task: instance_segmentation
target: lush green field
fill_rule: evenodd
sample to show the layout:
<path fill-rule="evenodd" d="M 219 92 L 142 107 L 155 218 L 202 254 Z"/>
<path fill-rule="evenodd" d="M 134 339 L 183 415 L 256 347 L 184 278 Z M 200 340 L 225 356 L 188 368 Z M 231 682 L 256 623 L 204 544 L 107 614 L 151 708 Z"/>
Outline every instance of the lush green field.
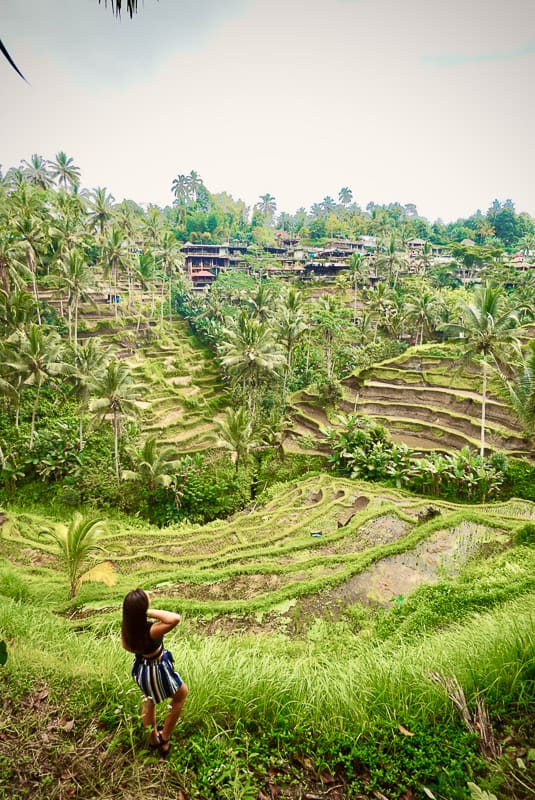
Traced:
<path fill-rule="evenodd" d="M 0 630 L 9 650 L 2 672 L 4 692 L 0 732 L 0 789 L 5 797 L 161 798 L 182 797 L 225 798 L 304 797 L 470 798 L 469 781 L 500 798 L 528 798 L 534 792 L 535 556 L 527 526 L 535 516 L 535 505 L 525 501 L 464 507 L 442 502 L 424 503 L 419 497 L 364 483 L 320 475 L 273 489 L 254 508 L 228 521 L 157 529 L 132 518 L 110 518 L 98 558 L 112 564 L 114 584 L 83 583 L 75 600 L 68 600 L 68 585 L 53 542 L 41 532 L 54 521 L 12 507 L 0 529 L 2 560 L 0 568 Z M 167 642 L 191 691 L 166 764 L 148 754 L 138 717 L 139 696 L 130 678 L 130 656 L 120 647 L 119 630 L 121 597 L 137 584 L 151 590 L 158 606 L 183 611 L 184 622 Z M 466 697 L 464 713 L 450 700 L 456 678 Z M 491 715 L 487 727 L 481 709 Z"/>

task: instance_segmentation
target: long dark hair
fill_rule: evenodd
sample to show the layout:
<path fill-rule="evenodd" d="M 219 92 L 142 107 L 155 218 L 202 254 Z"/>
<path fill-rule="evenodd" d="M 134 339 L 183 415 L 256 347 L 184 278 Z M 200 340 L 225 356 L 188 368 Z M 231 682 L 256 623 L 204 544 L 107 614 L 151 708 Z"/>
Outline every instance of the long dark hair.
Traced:
<path fill-rule="evenodd" d="M 121 633 L 123 647 L 131 652 L 142 652 L 147 640 L 146 626 L 147 616 L 147 612 L 149 605 L 149 598 L 145 591 L 140 588 L 136 588 L 128 593 L 124 599 L 123 604 L 123 615 Z"/>

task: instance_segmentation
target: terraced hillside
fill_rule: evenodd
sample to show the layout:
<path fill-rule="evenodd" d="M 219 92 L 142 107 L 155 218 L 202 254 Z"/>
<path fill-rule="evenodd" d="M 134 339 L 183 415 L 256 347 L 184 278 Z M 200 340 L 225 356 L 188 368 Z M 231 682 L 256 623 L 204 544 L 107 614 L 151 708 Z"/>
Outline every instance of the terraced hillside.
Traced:
<path fill-rule="evenodd" d="M 151 329 L 159 325 L 159 318 L 150 313 L 154 303 L 159 301 L 159 289 L 149 292 L 138 285 L 134 287 L 129 308 L 126 285 L 119 285 L 123 300 L 119 307 L 106 302 L 108 285 L 101 281 L 94 293 L 92 302 L 81 303 L 79 341 L 97 336 L 130 366 L 136 383 L 142 385 L 142 398 L 145 402 L 145 412 L 140 420 L 142 434 L 157 434 L 160 442 L 174 444 L 180 452 L 198 452 L 214 445 L 211 438 L 220 409 L 225 405 L 224 389 L 213 356 L 196 341 L 184 320 L 174 319 L 172 326 L 166 325 L 164 334 L 152 335 Z M 43 298 L 59 312 L 62 300 L 49 291 L 42 293 Z"/>
<path fill-rule="evenodd" d="M 342 381 L 343 398 L 338 409 L 346 413 L 356 412 L 378 419 L 388 428 L 393 439 L 421 452 L 458 450 L 465 446 L 477 450 L 479 446 L 481 407 L 481 377 L 476 368 L 460 364 L 457 351 L 453 348 L 430 345 L 418 348 L 412 348 L 403 355 L 352 375 Z M 502 451 L 510 455 L 531 457 L 535 455 L 529 443 L 522 435 L 517 422 L 491 380 L 486 409 L 486 452 Z M 331 424 L 313 393 L 301 392 L 293 398 L 296 439 L 307 435 L 317 438 L 321 449 L 322 428 Z"/>
<path fill-rule="evenodd" d="M 157 434 L 160 442 L 172 443 L 182 452 L 200 451 L 213 445 L 212 435 L 219 412 L 225 401 L 224 388 L 219 378 L 217 368 L 210 353 L 199 346 L 189 331 L 185 322 L 175 322 L 172 333 L 168 334 L 164 342 L 146 343 L 126 359 L 132 371 L 135 381 L 143 385 L 143 395 L 146 400 L 146 408 L 142 422 L 143 433 Z"/>
<path fill-rule="evenodd" d="M 386 605 L 412 592 L 419 584 L 436 582 L 439 577 L 454 576 L 469 558 L 481 559 L 510 547 L 513 530 L 522 523 L 535 519 L 535 504 L 514 500 L 499 504 L 466 507 L 435 501 L 432 506 L 411 495 L 323 474 L 283 488 L 262 507 L 203 527 L 186 525 L 163 529 L 133 527 L 133 523 L 112 521 L 101 544 L 117 578 L 115 587 L 84 583 L 76 600 L 77 614 L 103 615 L 118 607 L 120 599 L 131 586 L 144 585 L 154 594 L 169 599 L 211 631 L 222 627 L 275 627 L 290 631 L 304 619 L 337 615 L 354 603 Z M 29 514 L 3 515 L 0 530 L 3 554 L 38 594 L 46 591 L 67 597 L 66 578 L 60 573 L 54 544 L 39 534 L 44 521 Z"/>

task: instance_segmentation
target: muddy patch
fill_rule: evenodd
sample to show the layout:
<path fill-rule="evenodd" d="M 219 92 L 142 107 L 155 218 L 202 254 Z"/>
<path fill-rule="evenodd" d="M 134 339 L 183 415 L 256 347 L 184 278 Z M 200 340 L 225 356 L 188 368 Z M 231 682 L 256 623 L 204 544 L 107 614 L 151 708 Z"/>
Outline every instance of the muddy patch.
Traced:
<path fill-rule="evenodd" d="M 330 593 L 332 599 L 347 605 L 358 602 L 368 604 L 373 603 L 383 605 L 388 604 L 397 597 L 407 595 L 424 583 L 435 583 L 443 576 L 454 577 L 469 559 L 478 556 L 484 557 L 504 548 L 509 544 L 510 539 L 507 533 L 491 529 L 473 522 L 463 522 L 454 529 L 438 531 L 427 540 L 419 544 L 411 551 L 383 559 L 364 572 L 354 576 L 342 586 Z"/>

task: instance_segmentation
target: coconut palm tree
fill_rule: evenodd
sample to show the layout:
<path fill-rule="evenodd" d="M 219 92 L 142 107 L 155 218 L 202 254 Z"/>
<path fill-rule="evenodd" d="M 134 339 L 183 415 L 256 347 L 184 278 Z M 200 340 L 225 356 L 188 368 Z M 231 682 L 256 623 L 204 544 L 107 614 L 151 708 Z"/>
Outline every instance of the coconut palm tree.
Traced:
<path fill-rule="evenodd" d="M 365 269 L 367 268 L 367 263 L 365 257 L 360 253 L 353 253 L 350 257 L 348 262 L 353 290 L 353 324 L 356 324 L 357 314 L 358 289 L 364 286 L 366 281 Z"/>
<path fill-rule="evenodd" d="M 114 438 L 114 448 L 115 470 L 117 482 L 120 478 L 119 444 L 124 420 L 133 418 L 140 413 L 143 407 L 138 399 L 140 387 L 134 384 L 128 367 L 124 364 L 115 359 L 108 363 L 101 379 L 96 382 L 92 392 L 93 396 L 89 403 L 89 409 L 96 419 L 102 421 L 108 418 L 112 427 Z"/>
<path fill-rule="evenodd" d="M 255 207 L 259 210 L 264 217 L 266 221 L 270 223 L 273 219 L 276 212 L 277 206 L 275 197 L 268 193 L 260 196 L 260 198 Z"/>
<path fill-rule="evenodd" d="M 278 305 L 278 312 L 275 317 L 275 328 L 285 349 L 286 357 L 283 387 L 283 395 L 285 395 L 292 364 L 292 355 L 296 345 L 308 328 L 308 321 L 304 313 L 302 293 L 291 286 L 283 295 L 282 304 Z"/>
<path fill-rule="evenodd" d="M 92 557 L 96 550 L 102 550 L 98 542 L 106 530 L 106 524 L 104 520 L 98 517 L 85 515 L 75 512 L 68 526 L 60 523 L 51 528 L 46 528 L 41 531 L 42 535 L 49 536 L 57 544 L 61 561 L 69 579 L 69 598 L 74 598 L 82 582 L 86 580 L 101 580 L 111 585 L 115 582 L 111 565 L 108 563 L 97 568 L 87 570 Z"/>
<path fill-rule="evenodd" d="M 339 191 L 338 196 L 339 202 L 344 206 L 348 206 L 352 202 L 353 196 L 352 190 L 348 187 L 342 187 Z"/>
<path fill-rule="evenodd" d="M 503 288 L 485 282 L 475 289 L 471 302 L 461 304 L 459 310 L 460 322 L 450 323 L 444 329 L 449 337 L 455 336 L 463 341 L 463 358 L 480 358 L 482 378 L 481 432 L 480 454 L 483 458 L 485 454 L 485 425 L 488 375 L 491 362 L 503 368 L 512 349 L 518 349 L 519 345 L 516 335 L 519 325 L 517 310 L 508 308 L 504 304 Z"/>
<path fill-rule="evenodd" d="M 130 301 L 132 255 L 128 249 L 128 244 L 123 230 L 117 227 L 113 227 L 106 238 L 103 242 L 101 250 L 100 260 L 103 270 L 104 277 L 109 280 L 109 293 L 114 296 L 117 292 L 120 271 L 124 271 L 127 275 L 128 281 L 128 293 Z M 114 306 L 115 317 L 117 318 L 118 314 L 118 305 L 115 301 Z"/>
<path fill-rule="evenodd" d="M 54 185 L 53 176 L 49 168 L 49 162 L 40 155 L 34 153 L 29 161 L 23 160 L 21 164 L 24 177 L 28 183 L 41 189 L 49 189 Z"/>
<path fill-rule="evenodd" d="M 52 381 L 69 372 L 69 367 L 64 358 L 64 346 L 58 334 L 54 332 L 45 334 L 41 326 L 31 323 L 28 331 L 18 329 L 7 341 L 12 345 L 11 352 L 6 361 L 7 366 L 19 375 L 23 384 L 35 386 L 35 395 L 32 407 L 31 427 L 29 449 L 33 448 L 35 432 L 35 422 L 43 385 L 48 381 Z"/>
<path fill-rule="evenodd" d="M 251 418 L 247 410 L 243 405 L 236 409 L 226 408 L 224 419 L 216 423 L 216 430 L 214 437 L 216 446 L 230 451 L 237 475 L 241 463 L 245 463 L 251 450 L 256 444 L 253 439 L 253 426 Z"/>
<path fill-rule="evenodd" d="M 284 363 L 284 354 L 279 345 L 274 342 L 271 329 L 267 324 L 250 317 L 245 311 L 241 311 L 236 320 L 227 323 L 221 333 L 226 339 L 220 346 L 221 363 L 230 376 L 232 382 L 241 384 L 243 392 L 248 398 L 248 405 L 250 416 L 254 419 L 257 397 L 262 380 L 275 377 Z"/>
<path fill-rule="evenodd" d="M 89 291 L 94 284 L 85 256 L 79 249 L 71 249 L 59 264 L 58 279 L 62 293 L 66 288 L 67 294 L 67 305 L 69 341 L 76 347 L 78 343 L 78 315 L 80 301 L 89 301 L 95 308 L 96 306 Z"/>
<path fill-rule="evenodd" d="M 135 447 L 128 448 L 128 454 L 132 463 L 132 469 L 122 471 L 122 480 L 135 481 L 146 487 L 150 492 L 154 492 L 158 487 L 168 488 L 176 478 L 180 465 L 179 452 L 172 446 L 158 447 L 157 436 L 151 436 L 146 439 L 141 448 Z"/>
<path fill-rule="evenodd" d="M 165 230 L 162 235 L 156 252 L 157 260 L 162 269 L 162 277 L 161 296 L 160 325 L 163 326 L 164 293 L 166 280 L 168 284 L 168 289 L 169 321 L 172 322 L 172 288 L 173 276 L 177 270 L 181 258 L 180 253 L 180 245 L 173 233 L 169 230 Z"/>
<path fill-rule="evenodd" d="M 79 167 L 75 166 L 73 157 L 68 157 L 64 151 L 60 151 L 55 156 L 54 160 L 48 162 L 52 177 L 58 181 L 58 185 L 66 190 L 70 188 L 72 192 L 79 186 L 80 182 L 81 172 Z"/>
<path fill-rule="evenodd" d="M 444 308 L 444 303 L 441 296 L 437 293 L 422 286 L 420 290 L 416 289 L 409 297 L 405 304 L 404 309 L 405 321 L 416 325 L 416 332 L 415 343 L 422 346 L 424 339 L 424 335 L 429 336 L 434 329 L 438 326 L 441 317 L 441 313 Z"/>
<path fill-rule="evenodd" d="M 84 444 L 83 436 L 84 428 L 84 415 L 89 403 L 90 398 L 95 386 L 102 381 L 110 357 L 108 349 L 103 346 L 98 338 L 89 338 L 86 342 L 68 347 L 66 355 L 68 360 L 72 367 L 72 372 L 69 377 L 69 382 L 72 387 L 72 393 L 78 402 L 79 410 L 79 450 L 82 451 Z"/>
<path fill-rule="evenodd" d="M 395 287 L 399 271 L 403 268 L 408 266 L 408 258 L 407 254 L 398 249 L 398 243 L 396 238 L 393 234 L 389 239 L 387 243 L 383 243 L 375 257 L 376 269 L 385 269 L 388 281 L 391 286 Z"/>
<path fill-rule="evenodd" d="M 113 218 L 114 214 L 113 204 L 115 199 L 112 195 L 107 193 L 106 187 L 98 187 L 93 190 L 89 203 L 90 211 L 88 217 L 90 224 L 94 227 L 98 229 L 102 237 L 106 228 Z"/>
<path fill-rule="evenodd" d="M 515 370 L 515 374 L 511 380 L 506 380 L 506 384 L 509 394 L 511 405 L 519 420 L 522 424 L 526 433 L 532 438 L 535 433 L 535 340 L 531 339 L 528 343 L 521 357 L 520 363 Z"/>

